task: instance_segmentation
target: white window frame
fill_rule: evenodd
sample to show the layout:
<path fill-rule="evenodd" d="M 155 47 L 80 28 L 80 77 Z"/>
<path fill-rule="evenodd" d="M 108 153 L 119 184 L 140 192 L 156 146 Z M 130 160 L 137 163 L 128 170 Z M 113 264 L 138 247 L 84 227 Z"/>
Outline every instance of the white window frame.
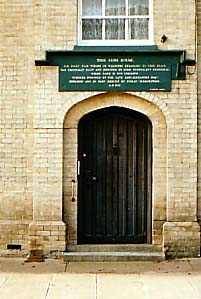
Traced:
<path fill-rule="evenodd" d="M 103 40 L 105 39 L 99 40 L 82 40 L 82 14 L 81 16 L 82 8 L 82 0 L 78 0 L 78 45 L 85 46 L 116 46 L 125 46 L 130 45 L 134 46 L 147 45 L 152 45 L 154 44 L 154 40 L 153 17 L 153 0 L 149 0 L 149 16 L 147 17 L 149 20 L 149 34 L 148 32 L 149 38 L 146 40 L 130 40 L 126 39 L 122 40 Z M 115 18 L 120 18 L 129 19 L 129 16 L 123 16 L 119 15 Z M 137 18 L 144 18 L 146 17 L 139 15 L 134 16 Z M 128 31 L 128 25 L 126 25 L 124 30 Z M 87 18 L 95 18 L 94 16 L 90 17 L 91 16 L 87 16 Z M 104 17 L 103 22 L 106 18 L 108 17 Z M 103 36 L 104 38 L 105 33 L 104 31 Z M 127 32 L 126 31 L 126 36 L 128 36 Z M 112 16 L 108 16 L 109 19 Z M 102 7 L 104 8 L 103 4 Z"/>

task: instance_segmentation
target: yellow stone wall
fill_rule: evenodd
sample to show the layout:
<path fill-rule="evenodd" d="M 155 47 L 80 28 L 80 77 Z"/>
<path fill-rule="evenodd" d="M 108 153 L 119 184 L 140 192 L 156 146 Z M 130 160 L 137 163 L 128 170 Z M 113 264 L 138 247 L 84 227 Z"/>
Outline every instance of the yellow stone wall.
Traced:
<path fill-rule="evenodd" d="M 171 0 L 154 0 L 154 43 L 162 50 L 170 50 L 179 49 L 187 51 L 187 58 L 198 60 L 197 71 L 192 67 L 188 67 L 185 81 L 172 81 L 172 92 L 160 92 L 101 93 L 93 92 L 58 92 L 58 68 L 51 66 L 35 66 L 35 60 L 44 59 L 46 50 L 72 50 L 77 43 L 77 0 L 46 0 L 2 1 L 0 10 L 0 22 L 1 26 L 0 43 L 0 108 L 1 112 L 0 133 L 0 254 L 23 254 L 32 249 L 41 249 L 47 253 L 64 250 L 68 242 L 76 244 L 77 201 L 74 205 L 70 202 L 71 178 L 76 179 L 77 125 L 79 120 L 87 111 L 114 105 L 126 107 L 140 111 L 150 118 L 153 125 L 154 150 L 153 171 L 153 243 L 167 246 L 170 255 L 187 256 L 191 254 L 191 247 L 194 246 L 193 256 L 199 255 L 199 228 L 197 217 L 201 220 L 200 179 L 200 164 L 197 160 L 201 161 L 200 148 L 197 149 L 197 128 L 198 130 L 198 142 L 200 137 L 200 118 L 197 127 L 197 119 L 200 113 L 200 77 L 199 72 L 200 30 L 198 26 L 198 38 L 196 39 L 196 13 L 195 1 Z M 7 250 L 7 244 L 22 244 L 22 251 L 16 252 Z M 197 1 L 198 25 L 200 24 L 201 1 Z M 168 38 L 165 43 L 161 44 L 161 37 L 164 33 Z M 192 234 L 195 242 L 192 246 Z"/>
<path fill-rule="evenodd" d="M 201 221 L 201 1 L 199 0 L 197 2 L 197 75 L 198 85 L 197 89 L 198 101 L 198 219 L 200 223 Z"/>

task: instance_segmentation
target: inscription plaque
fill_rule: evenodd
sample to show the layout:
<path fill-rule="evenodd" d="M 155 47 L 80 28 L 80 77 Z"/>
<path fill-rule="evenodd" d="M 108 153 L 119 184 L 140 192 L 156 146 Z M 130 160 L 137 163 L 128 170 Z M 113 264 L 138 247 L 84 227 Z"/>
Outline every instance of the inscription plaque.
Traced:
<path fill-rule="evenodd" d="M 59 90 L 62 91 L 134 91 L 171 91 L 171 68 L 169 64 L 164 63 L 155 57 L 150 58 L 141 56 L 129 55 L 93 55 L 86 56 L 88 55 L 65 56 L 65 61 L 59 64 Z"/>

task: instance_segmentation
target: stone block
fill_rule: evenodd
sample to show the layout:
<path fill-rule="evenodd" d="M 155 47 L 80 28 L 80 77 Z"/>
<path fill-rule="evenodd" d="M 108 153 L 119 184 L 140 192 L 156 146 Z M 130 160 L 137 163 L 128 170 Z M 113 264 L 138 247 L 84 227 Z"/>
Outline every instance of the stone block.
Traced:
<path fill-rule="evenodd" d="M 171 258 L 172 257 L 196 257 L 200 256 L 200 225 L 196 222 L 165 222 L 163 226 L 163 238 L 164 246 L 167 250 L 167 256 Z"/>

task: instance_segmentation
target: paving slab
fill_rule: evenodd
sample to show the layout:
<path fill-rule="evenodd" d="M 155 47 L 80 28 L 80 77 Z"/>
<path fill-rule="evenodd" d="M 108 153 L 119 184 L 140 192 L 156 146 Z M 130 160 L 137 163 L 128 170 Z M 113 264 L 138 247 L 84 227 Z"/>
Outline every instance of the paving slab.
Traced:
<path fill-rule="evenodd" d="M 201 294 L 196 287 L 196 283 L 192 281 L 193 275 L 190 278 L 189 275 L 185 275 L 181 273 L 144 273 L 142 277 L 145 291 L 145 299 L 153 299 L 151 298 L 160 299 L 174 299 L 172 298 L 181 299 L 201 299 Z M 199 276 L 201 280 L 201 275 L 199 275 Z"/>
<path fill-rule="evenodd" d="M 193 272 L 200 272 L 201 270 L 201 258 L 191 258 L 193 259 L 188 259 L 189 264 Z"/>
<path fill-rule="evenodd" d="M 100 299 L 112 299 L 133 298 L 144 298 L 143 283 L 140 274 L 118 274 L 120 275 L 114 274 L 101 274 L 97 275 L 97 298 Z"/>
<path fill-rule="evenodd" d="M 0 299 L 84 299 L 128 299 L 132 298 L 143 299 L 201 299 L 201 259 L 190 259 L 172 260 L 160 262 L 100 263 L 71 263 L 65 264 L 62 260 L 56 259 L 49 259 L 44 262 L 38 263 L 25 263 L 24 259 L 20 258 L 17 259 L 13 258 L 0 258 Z"/>
<path fill-rule="evenodd" d="M 74 299 L 95 299 L 96 297 L 96 275 L 87 274 L 83 275 L 79 274 L 68 274 L 64 275 L 60 274 L 54 274 L 53 278 L 51 281 L 48 292 L 46 296 L 47 299 L 67 299 L 65 298 Z"/>
<path fill-rule="evenodd" d="M 7 275 L 5 274 L 0 273 L 0 288 L 5 284 L 7 279 Z"/>
<path fill-rule="evenodd" d="M 43 262 L 37 262 L 27 263 L 25 259 L 21 258 L 0 258 L 0 272 L 4 272 L 31 273 L 64 273 L 62 272 L 71 273 L 131 273 L 154 272 L 197 272 L 201 271 L 201 259 L 188 259 L 168 260 L 160 262 L 153 261 L 139 262 L 89 262 L 65 262 L 61 259 L 47 259 Z"/>
<path fill-rule="evenodd" d="M 11 273 L 9 272 L 20 273 L 36 273 L 34 274 L 41 273 L 60 273 L 65 272 L 66 268 L 66 263 L 59 259 L 47 259 L 43 262 L 36 262 L 30 263 L 25 261 L 27 260 L 23 258 L 0 258 L 0 272 Z"/>
<path fill-rule="evenodd" d="M 7 274 L 6 279 L 0 288 L 0 298 L 3 299 L 25 299 L 46 298 L 46 295 L 49 284 L 49 282 L 51 279 L 52 274 L 44 275 L 38 274 L 32 275 L 34 274 L 23 274 L 15 273 L 9 274 L 11 273 Z"/>
<path fill-rule="evenodd" d="M 186 280 L 187 280 L 189 285 L 197 292 L 198 296 L 195 298 L 201 298 L 201 271 L 200 273 L 196 272 L 192 273 L 188 273 L 186 276 Z"/>
<path fill-rule="evenodd" d="M 74 263 L 67 263 L 66 270 L 67 273 L 123 273 L 132 273 L 155 272 L 189 272 L 194 271 L 188 260 L 169 260 L 161 262 L 127 262 L 129 263 L 121 262 L 106 263 L 101 262 L 97 263 L 83 263 L 85 262 L 79 263 L 80 262 Z"/>

